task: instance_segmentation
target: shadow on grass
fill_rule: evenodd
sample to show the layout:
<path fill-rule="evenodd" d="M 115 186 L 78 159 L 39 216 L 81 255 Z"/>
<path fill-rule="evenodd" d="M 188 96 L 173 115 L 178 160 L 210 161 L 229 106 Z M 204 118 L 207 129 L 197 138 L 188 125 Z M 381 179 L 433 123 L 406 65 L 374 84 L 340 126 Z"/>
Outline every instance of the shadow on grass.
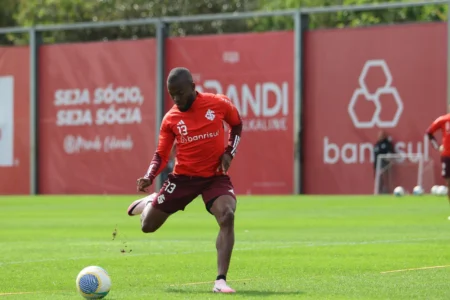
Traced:
<path fill-rule="evenodd" d="M 303 294 L 305 294 L 305 292 L 301 291 L 274 291 L 254 290 L 239 290 L 235 293 L 238 295 L 253 296 L 265 297 L 272 296 L 295 296 L 295 295 L 299 296 Z M 174 288 L 170 288 L 165 291 L 169 293 L 190 294 L 212 294 L 212 292 L 206 292 L 200 291 L 202 292 L 191 290 Z"/>

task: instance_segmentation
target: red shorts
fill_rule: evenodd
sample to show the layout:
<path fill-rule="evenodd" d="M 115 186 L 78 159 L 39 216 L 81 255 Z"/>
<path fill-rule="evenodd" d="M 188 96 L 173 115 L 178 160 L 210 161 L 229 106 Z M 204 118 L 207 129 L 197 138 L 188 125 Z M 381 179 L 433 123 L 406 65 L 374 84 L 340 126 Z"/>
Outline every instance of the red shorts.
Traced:
<path fill-rule="evenodd" d="M 450 178 L 450 157 L 446 156 L 442 156 L 441 159 L 441 168 L 442 166 L 441 174 L 443 178 Z"/>
<path fill-rule="evenodd" d="M 181 175 L 169 174 L 168 178 L 153 201 L 152 206 L 164 212 L 171 214 L 180 210 L 184 210 L 187 205 L 200 195 L 202 195 L 203 201 L 208 211 L 209 211 L 213 203 L 219 196 L 228 195 L 236 199 L 230 178 L 226 175 L 222 175 L 205 178 L 199 177 L 194 177 Z"/>

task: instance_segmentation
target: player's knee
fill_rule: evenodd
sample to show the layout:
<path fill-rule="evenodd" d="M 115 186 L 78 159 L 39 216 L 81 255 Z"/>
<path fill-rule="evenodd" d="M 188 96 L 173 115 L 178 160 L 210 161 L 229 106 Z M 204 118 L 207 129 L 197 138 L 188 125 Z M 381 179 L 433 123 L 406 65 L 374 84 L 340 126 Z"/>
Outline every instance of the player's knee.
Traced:
<path fill-rule="evenodd" d="M 143 221 L 141 226 L 142 232 L 147 233 L 152 233 L 156 231 L 159 227 L 160 226 L 156 226 L 150 222 Z"/>
<path fill-rule="evenodd" d="M 228 208 L 222 211 L 220 216 L 218 219 L 219 222 L 218 222 L 221 227 L 224 227 L 233 226 L 234 222 L 235 215 L 233 210 L 230 208 Z"/>

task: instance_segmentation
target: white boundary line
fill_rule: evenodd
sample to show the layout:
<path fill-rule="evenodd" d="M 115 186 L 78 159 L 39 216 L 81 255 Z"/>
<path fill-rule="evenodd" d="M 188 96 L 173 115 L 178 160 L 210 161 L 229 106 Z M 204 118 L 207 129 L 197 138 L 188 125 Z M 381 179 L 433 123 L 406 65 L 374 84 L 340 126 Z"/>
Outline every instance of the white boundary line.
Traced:
<path fill-rule="evenodd" d="M 39 293 L 41 292 L 8 292 L 4 293 L 0 293 L 0 296 L 18 295 L 30 294 L 34 294 Z"/>
<path fill-rule="evenodd" d="M 63 290 L 54 290 L 52 291 L 39 291 L 21 292 L 0 292 L 0 297 L 3 296 L 20 295 L 31 294 L 48 293 L 52 293 L 71 292 L 73 291 Z"/>
<path fill-rule="evenodd" d="M 394 273 L 399 272 L 411 271 L 420 270 L 432 269 L 441 268 L 445 268 L 450 267 L 450 265 L 444 265 L 442 266 L 433 266 L 425 267 L 413 268 L 403 269 L 395 270 L 380 272 L 380 274 Z"/>

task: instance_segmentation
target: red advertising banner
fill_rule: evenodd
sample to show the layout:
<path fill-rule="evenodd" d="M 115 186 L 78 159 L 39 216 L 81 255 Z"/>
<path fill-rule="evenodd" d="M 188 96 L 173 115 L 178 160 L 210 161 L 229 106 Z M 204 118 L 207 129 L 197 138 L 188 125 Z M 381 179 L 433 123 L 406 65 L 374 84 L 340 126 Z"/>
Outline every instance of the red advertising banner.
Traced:
<path fill-rule="evenodd" d="M 30 192 L 29 185 L 30 177 L 29 166 L 30 149 L 29 145 L 30 112 L 29 73 L 29 47 L 1 47 L 0 50 L 0 194 L 27 194 Z"/>
<path fill-rule="evenodd" d="M 135 41 L 55 45 L 42 46 L 40 50 L 39 98 L 40 124 L 39 155 L 40 153 L 39 192 L 47 194 L 88 194 L 111 193 L 119 194 L 135 192 L 135 180 L 145 173 L 155 148 L 154 90 L 155 76 L 155 40 L 140 40 Z"/>
<path fill-rule="evenodd" d="M 435 23 L 352 29 L 324 30 L 308 32 L 306 36 L 306 53 L 304 121 L 304 191 L 310 194 L 369 194 L 374 192 L 373 145 L 377 140 L 378 131 L 384 130 L 392 137 L 397 153 L 422 153 L 426 162 L 434 162 L 435 168 L 425 174 L 426 179 L 441 183 L 438 170 L 440 166 L 438 154 L 432 150 L 428 142 L 424 137 L 426 129 L 435 118 L 446 112 L 446 23 Z M 417 175 L 417 166 L 408 168 Z M 413 186 L 404 186 L 410 192 Z M 392 176 L 408 176 L 403 173 Z M 415 177 L 410 185 L 416 182 Z"/>
<path fill-rule="evenodd" d="M 293 192 L 293 174 L 294 154 L 293 131 L 293 32 L 272 32 L 256 34 L 242 34 L 172 38 L 167 41 L 167 55 L 168 69 L 180 66 L 190 68 L 199 91 L 225 94 L 234 102 L 243 117 L 244 126 L 242 139 L 235 159 L 230 170 L 236 193 L 241 194 L 289 194 Z M 174 105 L 169 98 L 168 107 Z"/>

